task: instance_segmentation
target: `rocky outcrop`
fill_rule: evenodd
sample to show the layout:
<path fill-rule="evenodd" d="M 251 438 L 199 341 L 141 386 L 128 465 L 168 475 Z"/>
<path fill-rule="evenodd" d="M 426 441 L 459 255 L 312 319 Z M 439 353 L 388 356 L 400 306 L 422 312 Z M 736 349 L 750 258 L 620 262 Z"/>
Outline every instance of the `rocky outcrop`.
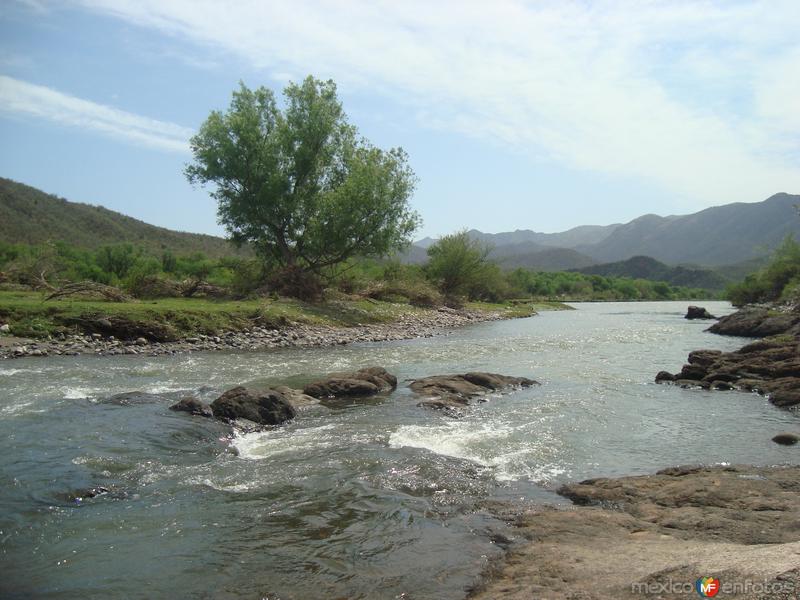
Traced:
<path fill-rule="evenodd" d="M 424 407 L 439 409 L 458 409 L 469 405 L 471 399 L 480 398 L 494 391 L 500 391 L 512 388 L 524 388 L 539 384 L 535 381 L 524 377 L 515 377 L 483 372 L 472 372 L 464 374 L 432 376 L 419 379 L 412 381 L 409 387 L 415 394 L 426 398 L 418 404 Z"/>
<path fill-rule="evenodd" d="M 688 361 L 678 373 L 659 372 L 656 377 L 656 383 L 670 382 L 685 387 L 698 387 L 717 390 L 740 390 L 759 393 L 767 396 L 772 403 L 781 407 L 790 407 L 800 404 L 800 348 L 798 338 L 788 335 L 782 335 L 749 344 L 734 352 L 726 353 L 716 350 L 700 350 L 689 353 Z"/>
<path fill-rule="evenodd" d="M 650 476 L 593 479 L 561 487 L 560 492 L 578 505 L 566 509 L 540 506 L 521 511 L 517 504 L 501 504 L 493 508 L 496 515 L 513 524 L 522 542 L 507 556 L 503 564 L 490 570 L 488 580 L 470 598 L 484 600 L 527 600 L 531 598 L 605 600 L 631 600 L 646 597 L 680 598 L 694 596 L 694 583 L 700 575 L 714 575 L 727 585 L 750 583 L 751 589 L 734 597 L 751 600 L 797 598 L 800 582 L 800 467 L 682 467 L 667 469 Z M 760 589 L 752 589 L 752 583 L 760 584 Z"/>
<path fill-rule="evenodd" d="M 800 334 L 800 315 L 796 312 L 782 312 L 760 307 L 751 307 L 741 309 L 734 313 L 723 317 L 708 329 L 709 332 L 725 335 L 747 337 L 765 337 L 783 333 Z"/>
<path fill-rule="evenodd" d="M 716 317 L 707 311 L 704 307 L 694 306 L 689 306 L 685 318 L 690 320 L 701 319 L 716 319 Z"/>
<path fill-rule="evenodd" d="M 800 523 L 800 467 L 783 468 L 742 466 L 718 467 L 670 467 L 653 475 L 629 477 L 592 479 L 564 486 L 557 491 L 577 505 L 613 507 L 677 536 L 702 537 L 706 539 L 722 539 L 743 544 L 781 543 L 800 540 L 800 528 L 787 527 L 788 523 Z"/>
<path fill-rule="evenodd" d="M 170 410 L 178 412 L 186 412 L 194 416 L 209 417 L 213 417 L 213 413 L 211 407 L 192 397 L 186 397 L 169 407 Z"/>
<path fill-rule="evenodd" d="M 333 398 L 367 396 L 388 392 L 396 388 L 397 384 L 397 378 L 380 367 L 368 367 L 355 372 L 331 374 L 328 378 L 307 385 L 303 388 L 303 393 L 314 398 Z"/>
<path fill-rule="evenodd" d="M 227 391 L 214 401 L 211 406 L 214 417 L 230 422 L 240 419 L 245 419 L 260 425 L 277 425 L 292 419 L 296 416 L 296 410 L 284 396 L 275 390 L 255 391 L 240 386 Z"/>

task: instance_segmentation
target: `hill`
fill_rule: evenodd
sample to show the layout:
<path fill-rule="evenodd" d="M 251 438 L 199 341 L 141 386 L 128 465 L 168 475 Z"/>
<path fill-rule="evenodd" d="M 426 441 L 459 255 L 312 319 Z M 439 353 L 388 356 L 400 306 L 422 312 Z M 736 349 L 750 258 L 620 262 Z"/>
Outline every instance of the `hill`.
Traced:
<path fill-rule="evenodd" d="M 646 255 L 669 264 L 691 263 L 707 266 L 716 266 L 742 262 L 766 255 L 780 243 L 787 234 L 800 235 L 800 218 L 795 207 L 800 201 L 800 196 L 780 193 L 758 203 L 735 203 L 706 209 L 690 215 L 665 217 L 646 215 L 616 228 L 607 238 L 596 244 L 579 246 L 575 249 L 602 262 L 619 261 L 638 255 Z"/>
<path fill-rule="evenodd" d="M 713 270 L 684 266 L 671 267 L 648 256 L 635 256 L 627 260 L 597 265 L 576 269 L 580 273 L 605 276 L 626 277 L 656 281 L 663 281 L 671 285 L 712 290 L 722 290 L 731 281 Z"/>
<path fill-rule="evenodd" d="M 73 202 L 43 192 L 35 188 L 0 177 L 0 240 L 9 243 L 39 244 L 50 241 L 62 241 L 74 246 L 91 249 L 108 244 L 128 242 L 144 247 L 156 253 L 168 249 L 177 254 L 187 254 L 201 252 L 213 258 L 242 253 L 223 238 L 201 234 L 179 232 L 151 225 L 102 207 Z"/>
<path fill-rule="evenodd" d="M 560 271 L 572 269 L 577 269 L 591 265 L 595 262 L 589 257 L 570 248 L 545 247 L 535 244 L 515 244 L 510 246 L 502 246 L 494 248 L 490 253 L 490 258 L 498 263 L 501 267 L 509 269 L 521 267 L 536 271 Z"/>

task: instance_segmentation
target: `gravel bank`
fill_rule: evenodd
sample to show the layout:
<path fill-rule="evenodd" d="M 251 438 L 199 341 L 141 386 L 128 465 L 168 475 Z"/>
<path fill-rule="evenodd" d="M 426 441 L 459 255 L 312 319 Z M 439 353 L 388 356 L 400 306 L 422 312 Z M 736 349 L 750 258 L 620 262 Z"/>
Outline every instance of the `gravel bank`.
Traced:
<path fill-rule="evenodd" d="M 350 343 L 398 340 L 432 337 L 462 326 L 478 322 L 500 320 L 506 318 L 501 312 L 458 310 L 443 307 L 412 315 L 403 315 L 391 323 L 366 324 L 350 327 L 317 326 L 298 324 L 279 329 L 256 327 L 243 331 L 230 332 L 213 336 L 201 335 L 172 342 L 156 342 L 141 338 L 133 340 L 121 340 L 96 334 L 65 336 L 61 339 L 39 340 L 9 337 L 0 337 L 0 359 L 65 355 L 141 355 L 154 356 L 199 351 L 221 351 L 228 350 L 251 351 L 287 347 L 319 347 L 341 345 Z"/>

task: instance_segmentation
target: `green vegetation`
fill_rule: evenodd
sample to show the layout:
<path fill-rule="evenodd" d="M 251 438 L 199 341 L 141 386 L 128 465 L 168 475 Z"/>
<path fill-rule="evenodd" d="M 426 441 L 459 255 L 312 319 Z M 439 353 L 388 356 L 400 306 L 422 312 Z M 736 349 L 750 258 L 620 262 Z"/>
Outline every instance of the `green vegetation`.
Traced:
<path fill-rule="evenodd" d="M 271 274 L 272 287 L 299 298 L 319 297 L 323 273 L 355 256 L 381 257 L 407 244 L 420 219 L 407 205 L 416 181 L 403 149 L 379 150 L 360 137 L 345 115 L 333 81 L 322 82 L 308 76 L 301 85 L 291 84 L 284 89 L 285 110 L 278 109 L 272 90 L 261 87 L 252 91 L 241 83 L 226 114 L 214 110 L 191 141 L 195 161 L 185 169 L 190 182 L 215 186 L 211 194 L 217 201 L 220 220 L 236 243 L 251 244 Z"/>
<path fill-rule="evenodd" d="M 62 242 L 74 248 L 95 249 L 104 245 L 128 242 L 157 255 L 166 250 L 182 255 L 200 252 L 212 258 L 252 255 L 247 249 L 237 250 L 234 245 L 222 238 L 208 235 L 179 232 L 151 225 L 102 207 L 68 201 L 26 185 L 8 179 L 0 178 L 0 240 L 7 244 L 41 245 L 50 242 Z"/>
<path fill-rule="evenodd" d="M 652 281 L 662 281 L 671 285 L 722 291 L 732 280 L 713 270 L 687 266 L 681 266 L 671 267 L 648 256 L 635 256 L 626 260 L 581 268 L 575 270 L 588 275 L 598 275 L 618 277 L 629 277 L 635 279 L 644 279 Z"/>
<path fill-rule="evenodd" d="M 727 297 L 736 306 L 741 306 L 752 303 L 769 302 L 788 302 L 797 303 L 800 299 L 800 244 L 790 235 L 785 238 L 783 242 L 775 251 L 770 262 L 758 271 L 748 276 L 740 283 L 729 287 L 727 291 Z"/>
<path fill-rule="evenodd" d="M 426 273 L 431 280 L 436 283 L 439 289 L 449 299 L 466 296 L 472 299 L 483 297 L 482 290 L 493 288 L 502 281 L 495 276 L 500 273 L 498 267 L 487 259 L 491 248 L 477 240 L 472 239 L 465 230 L 454 234 L 445 236 L 429 247 L 427 251 L 429 260 L 426 266 Z"/>
<path fill-rule="evenodd" d="M 318 325 L 346 326 L 394 321 L 402 315 L 413 315 L 422 309 L 413 306 L 362 299 L 333 300 L 323 303 L 309 303 L 287 298 L 272 299 L 264 298 L 241 300 L 217 300 L 205 298 L 167 298 L 149 301 L 112 302 L 83 299 L 45 302 L 41 293 L 29 291 L 0 291 L 0 321 L 10 323 L 13 334 L 20 336 L 40 337 L 78 331 L 90 331 L 102 319 L 111 320 L 118 329 L 130 331 L 130 338 L 141 335 L 160 341 L 168 341 L 199 334 L 216 335 L 229 331 L 237 331 L 256 326 L 276 328 L 295 323 Z M 486 310 L 502 308 L 485 306 Z"/>

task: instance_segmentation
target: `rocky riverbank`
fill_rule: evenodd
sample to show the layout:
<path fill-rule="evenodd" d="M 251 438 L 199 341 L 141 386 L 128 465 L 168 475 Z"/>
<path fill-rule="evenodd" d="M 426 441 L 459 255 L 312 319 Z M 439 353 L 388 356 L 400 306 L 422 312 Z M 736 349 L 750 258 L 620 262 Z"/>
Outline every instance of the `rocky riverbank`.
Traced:
<path fill-rule="evenodd" d="M 130 355 L 156 356 L 197 351 L 222 351 L 227 350 L 250 351 L 288 347 L 320 347 L 362 342 L 387 341 L 431 337 L 465 325 L 508 318 L 504 312 L 498 311 L 440 308 L 401 316 L 392 322 L 366 324 L 347 327 L 320 326 L 301 324 L 293 324 L 277 329 L 259 327 L 212 336 L 200 335 L 175 341 L 159 342 L 142 337 L 123 340 L 97 333 L 82 335 L 69 335 L 48 340 L 36 340 L 8 336 L 0 337 L 0 359 L 64 355 L 71 356 L 86 354 L 103 356 Z"/>
<path fill-rule="evenodd" d="M 775 406 L 788 407 L 800 406 L 800 314 L 796 310 L 782 311 L 764 308 L 747 308 L 722 318 L 708 330 L 712 333 L 749 337 L 768 337 L 745 346 L 734 352 L 723 353 L 717 350 L 698 350 L 690 353 L 687 362 L 678 373 L 660 372 L 656 375 L 656 383 L 671 383 L 682 386 L 724 391 L 739 390 L 765 395 Z"/>
<path fill-rule="evenodd" d="M 632 598 L 683 598 L 695 596 L 697 579 L 704 577 L 718 579 L 721 597 L 747 599 L 794 599 L 800 595 L 800 467 L 673 467 L 648 476 L 590 480 L 562 487 L 558 493 L 574 502 L 574 507 L 537 507 L 521 511 L 507 504 L 493 507 L 494 512 L 515 525 L 519 543 L 510 551 L 503 565 L 495 565 L 483 586 L 469 596 L 474 599 L 618 600 Z"/>

